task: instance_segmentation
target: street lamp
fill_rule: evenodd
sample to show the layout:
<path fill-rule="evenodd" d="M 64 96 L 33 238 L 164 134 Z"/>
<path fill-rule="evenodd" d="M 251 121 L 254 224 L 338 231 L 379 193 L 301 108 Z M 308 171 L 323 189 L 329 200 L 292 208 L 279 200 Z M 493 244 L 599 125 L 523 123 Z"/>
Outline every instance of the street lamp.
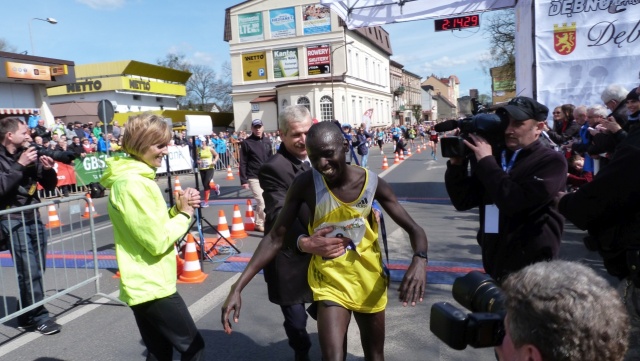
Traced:
<path fill-rule="evenodd" d="M 335 106 L 334 85 L 334 68 L 333 53 L 337 50 L 341 48 L 354 43 L 353 39 L 352 41 L 347 42 L 335 48 L 330 52 L 331 80 L 331 97 L 333 118 L 335 119 Z"/>
<path fill-rule="evenodd" d="M 31 46 L 32 51 L 32 55 L 35 55 L 31 28 L 31 24 L 33 20 L 38 20 L 50 23 L 51 24 L 57 24 L 58 22 L 56 19 L 49 17 L 45 19 L 39 18 L 32 18 L 29 22 L 29 31 Z"/>

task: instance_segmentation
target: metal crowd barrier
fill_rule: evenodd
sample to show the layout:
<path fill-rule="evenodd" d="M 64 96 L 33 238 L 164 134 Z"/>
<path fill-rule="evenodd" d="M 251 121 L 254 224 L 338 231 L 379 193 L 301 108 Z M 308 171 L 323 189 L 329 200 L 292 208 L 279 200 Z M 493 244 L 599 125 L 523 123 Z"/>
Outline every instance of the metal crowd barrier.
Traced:
<path fill-rule="evenodd" d="M 0 243 L 7 250 L 0 252 L 0 296 L 2 301 L 0 305 L 0 323 L 4 323 L 24 313 L 58 299 L 64 304 L 67 299 L 61 299 L 66 295 L 76 303 L 66 302 L 68 308 L 95 296 L 104 297 L 123 305 L 118 299 L 101 292 L 98 252 L 96 245 L 93 204 L 84 196 L 73 196 L 67 198 L 50 200 L 43 203 L 0 211 L 0 221 L 4 238 Z M 95 285 L 95 292 L 83 298 L 79 289 L 90 284 Z M 25 305 L 25 299 L 35 300 L 42 291 L 42 299 L 30 305 Z M 25 242 L 29 237 L 29 229 L 35 236 L 31 242 Z M 26 250 L 35 255 L 31 257 L 21 257 Z M 33 221 L 36 216 L 41 223 Z M 21 291 L 19 285 L 21 281 L 23 286 Z"/>

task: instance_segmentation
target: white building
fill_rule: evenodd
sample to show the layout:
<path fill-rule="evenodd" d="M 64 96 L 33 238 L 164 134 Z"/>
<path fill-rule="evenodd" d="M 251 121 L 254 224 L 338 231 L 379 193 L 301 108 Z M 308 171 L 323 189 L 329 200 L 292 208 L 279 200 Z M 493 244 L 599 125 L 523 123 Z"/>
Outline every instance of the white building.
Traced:
<path fill-rule="evenodd" d="M 391 124 L 392 102 L 389 80 L 389 58 L 391 51 L 388 33 L 379 26 L 349 31 L 338 16 L 319 4 L 310 5 L 307 1 L 259 0 L 249 0 L 226 9 L 225 28 L 225 40 L 229 42 L 232 72 L 232 95 L 236 130 L 249 130 L 252 119 L 261 118 L 267 131 L 277 130 L 277 117 L 280 110 L 287 105 L 302 104 L 308 107 L 313 117 L 321 121 L 336 119 L 343 123 L 358 125 L 365 120 L 372 127 Z M 365 118 L 364 114 L 371 114 L 370 119 Z"/>

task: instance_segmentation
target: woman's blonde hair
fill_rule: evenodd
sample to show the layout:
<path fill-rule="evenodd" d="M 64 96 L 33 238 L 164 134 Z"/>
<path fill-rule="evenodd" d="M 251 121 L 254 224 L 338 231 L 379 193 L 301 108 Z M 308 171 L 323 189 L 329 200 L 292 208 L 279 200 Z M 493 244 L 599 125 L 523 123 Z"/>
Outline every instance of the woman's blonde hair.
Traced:
<path fill-rule="evenodd" d="M 122 145 L 123 150 L 135 158 L 139 158 L 153 145 L 168 144 L 171 139 L 171 130 L 168 124 L 162 116 L 149 113 L 144 113 L 136 116 L 131 116 L 124 126 L 124 133 Z"/>

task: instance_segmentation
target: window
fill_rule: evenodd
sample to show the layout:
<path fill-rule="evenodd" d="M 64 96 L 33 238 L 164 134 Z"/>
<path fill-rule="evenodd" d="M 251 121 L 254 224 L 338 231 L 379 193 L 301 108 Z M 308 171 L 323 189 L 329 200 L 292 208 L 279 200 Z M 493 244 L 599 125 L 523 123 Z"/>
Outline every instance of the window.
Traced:
<path fill-rule="evenodd" d="M 160 102 L 161 103 L 163 102 L 163 98 L 161 97 L 156 97 L 155 100 L 156 98 L 156 102 Z"/>
<path fill-rule="evenodd" d="M 310 107 L 310 103 L 309 99 L 305 96 L 301 96 L 303 97 L 298 98 L 297 103 L 298 105 L 302 105 L 306 107 L 309 111 L 311 111 Z"/>
<path fill-rule="evenodd" d="M 282 107 L 283 109 L 288 106 L 288 101 L 287 99 L 283 99 L 282 102 Z"/>
<path fill-rule="evenodd" d="M 333 112 L 333 102 L 331 97 L 327 96 L 323 96 L 320 100 L 320 106 L 321 120 L 324 121 L 331 121 L 334 119 Z"/>
<path fill-rule="evenodd" d="M 139 95 L 133 95 L 133 100 L 139 100 L 137 101 L 141 100 L 141 96 Z"/>

